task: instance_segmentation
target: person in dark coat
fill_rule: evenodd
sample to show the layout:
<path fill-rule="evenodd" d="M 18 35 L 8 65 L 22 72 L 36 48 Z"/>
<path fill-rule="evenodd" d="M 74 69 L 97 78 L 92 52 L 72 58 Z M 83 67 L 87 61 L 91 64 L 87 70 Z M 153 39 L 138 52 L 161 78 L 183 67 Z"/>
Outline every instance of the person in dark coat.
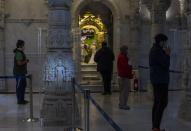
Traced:
<path fill-rule="evenodd" d="M 149 57 L 150 73 L 150 79 L 153 87 L 153 91 L 154 101 L 152 112 L 152 119 L 153 131 L 160 131 L 160 126 L 163 114 L 164 111 L 168 103 L 168 94 L 169 76 L 170 58 L 170 49 L 167 44 L 168 37 L 166 35 L 162 34 L 159 34 L 155 36 L 155 42 L 156 42 L 153 46 L 150 51 Z"/>
<path fill-rule="evenodd" d="M 94 59 L 94 60 L 97 64 L 97 71 L 101 73 L 104 85 L 104 90 L 103 95 L 110 94 L 111 94 L 111 83 L 112 77 L 113 63 L 114 59 L 115 59 L 113 51 L 109 48 L 107 47 L 107 43 L 105 42 L 102 43 L 102 48 L 96 52 Z"/>
<path fill-rule="evenodd" d="M 22 40 L 18 40 L 16 46 L 17 48 L 13 51 L 15 55 L 14 58 L 14 63 L 13 74 L 16 76 L 25 76 L 27 73 L 27 64 L 29 61 L 26 57 L 25 53 L 24 52 L 24 46 L 25 42 Z M 26 78 L 22 79 L 20 78 L 16 78 L 16 92 L 17 100 L 17 104 L 26 104 L 29 102 L 25 100 L 24 101 L 24 96 L 27 83 L 26 82 Z"/>

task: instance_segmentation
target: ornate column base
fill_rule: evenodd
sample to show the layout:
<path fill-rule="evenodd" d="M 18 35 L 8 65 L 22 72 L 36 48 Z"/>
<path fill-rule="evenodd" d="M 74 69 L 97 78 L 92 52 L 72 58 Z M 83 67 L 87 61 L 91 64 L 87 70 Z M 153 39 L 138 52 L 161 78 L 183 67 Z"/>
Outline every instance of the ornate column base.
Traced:
<path fill-rule="evenodd" d="M 43 126 L 59 126 L 72 127 L 72 93 L 69 91 L 64 90 L 60 89 L 55 89 L 57 90 L 47 90 L 43 101 L 43 109 L 41 110 L 41 114 L 42 122 Z M 79 123 L 79 112 L 78 108 L 76 108 L 74 113 L 75 115 L 74 125 L 78 125 Z"/>

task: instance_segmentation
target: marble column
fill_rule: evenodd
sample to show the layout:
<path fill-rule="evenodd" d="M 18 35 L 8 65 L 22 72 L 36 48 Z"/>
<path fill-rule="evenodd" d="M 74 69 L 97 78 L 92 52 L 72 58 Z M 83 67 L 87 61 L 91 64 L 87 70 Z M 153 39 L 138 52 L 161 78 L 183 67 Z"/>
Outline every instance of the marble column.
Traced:
<path fill-rule="evenodd" d="M 171 1 L 172 0 L 153 0 L 151 11 L 152 27 L 152 34 L 151 39 L 152 41 L 151 46 L 154 41 L 154 38 L 156 34 L 160 33 L 164 33 L 165 35 L 166 19 L 166 12 L 170 5 Z"/>
<path fill-rule="evenodd" d="M 184 48 L 185 52 L 184 69 L 183 82 L 183 86 L 185 90 L 185 94 L 184 98 L 180 107 L 179 113 L 179 117 L 185 120 L 191 121 L 191 90 L 191 58 L 190 60 L 191 56 L 191 0 L 187 0 L 185 4 L 186 8 L 187 22 L 187 42 L 185 44 Z"/>
<path fill-rule="evenodd" d="M 5 5 L 4 0 L 0 0 L 0 61 L 1 59 L 0 64 L 0 76 L 4 76 L 5 74 L 5 48 L 4 33 L 4 23 L 5 15 L 4 11 L 5 13 L 4 3 Z M 6 89 L 5 84 L 5 80 L 1 79 L 0 80 L 0 90 L 4 90 Z"/>
<path fill-rule="evenodd" d="M 48 50 L 46 58 L 46 61 L 44 65 L 44 76 L 45 90 L 45 94 L 41 111 L 41 116 L 44 126 L 55 126 L 59 125 L 66 126 L 72 124 L 72 88 L 71 79 L 75 76 L 73 55 L 72 48 L 73 48 L 71 34 L 71 18 L 70 9 L 72 5 L 72 0 L 48 0 L 49 11 L 48 24 L 49 25 L 48 32 L 48 44 L 47 46 Z"/>
<path fill-rule="evenodd" d="M 166 12 L 169 7 L 170 7 L 171 1 L 172 0 L 142 0 L 142 2 L 141 3 L 147 6 L 147 7 L 150 12 L 152 25 L 151 24 L 152 28 L 152 29 L 151 33 L 152 31 L 151 39 L 153 43 L 153 39 L 156 34 L 161 33 L 165 33 L 166 19 Z"/>

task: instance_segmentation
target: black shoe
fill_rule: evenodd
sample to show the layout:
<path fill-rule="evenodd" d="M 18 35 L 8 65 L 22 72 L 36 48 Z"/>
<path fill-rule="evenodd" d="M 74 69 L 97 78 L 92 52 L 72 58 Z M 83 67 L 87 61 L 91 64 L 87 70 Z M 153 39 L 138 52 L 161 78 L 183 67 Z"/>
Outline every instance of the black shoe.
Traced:
<path fill-rule="evenodd" d="M 29 102 L 30 101 L 24 100 L 23 104 L 28 104 Z"/>
<path fill-rule="evenodd" d="M 28 104 L 30 102 L 25 100 L 23 102 L 19 102 L 16 104 L 23 105 Z"/>
<path fill-rule="evenodd" d="M 105 92 L 103 93 L 101 94 L 103 95 L 107 95 L 109 93 Z"/>
<path fill-rule="evenodd" d="M 130 110 L 130 107 L 126 105 L 124 106 L 119 105 L 119 109 L 128 110 Z"/>

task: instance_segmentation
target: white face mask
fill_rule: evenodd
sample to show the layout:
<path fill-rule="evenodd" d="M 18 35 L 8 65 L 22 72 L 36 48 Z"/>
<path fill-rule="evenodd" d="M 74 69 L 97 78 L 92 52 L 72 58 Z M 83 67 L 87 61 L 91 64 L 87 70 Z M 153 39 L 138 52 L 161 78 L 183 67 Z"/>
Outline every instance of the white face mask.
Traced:
<path fill-rule="evenodd" d="M 23 48 L 17 48 L 18 50 L 23 51 L 25 50 L 24 46 Z"/>

